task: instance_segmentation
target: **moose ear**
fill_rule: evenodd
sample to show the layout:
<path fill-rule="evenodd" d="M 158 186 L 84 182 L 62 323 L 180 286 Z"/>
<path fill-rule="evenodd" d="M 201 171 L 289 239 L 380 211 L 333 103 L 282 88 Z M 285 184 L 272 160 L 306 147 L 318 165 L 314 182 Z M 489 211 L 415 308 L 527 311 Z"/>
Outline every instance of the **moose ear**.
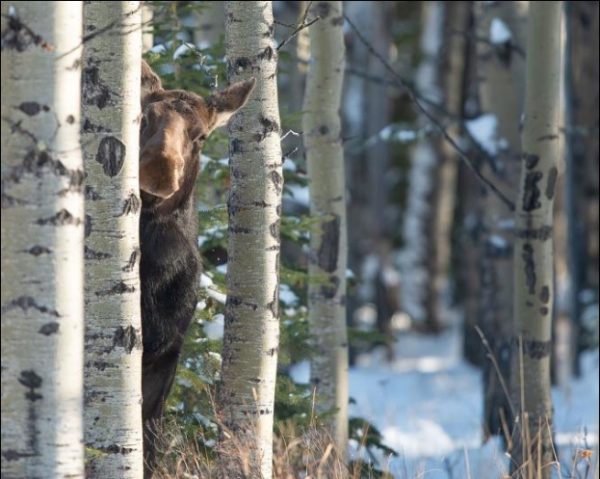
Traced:
<path fill-rule="evenodd" d="M 142 60 L 141 85 L 141 99 L 142 103 L 146 96 L 150 94 L 158 91 L 162 91 L 162 84 L 160 79 L 156 73 L 150 67 L 145 60 Z"/>
<path fill-rule="evenodd" d="M 216 115 L 211 129 L 217 128 L 226 124 L 229 119 L 241 108 L 245 105 L 256 84 L 256 78 L 251 78 L 246 80 L 240 81 L 233 84 L 222 91 L 212 94 L 207 100 L 209 107 L 215 111 Z"/>

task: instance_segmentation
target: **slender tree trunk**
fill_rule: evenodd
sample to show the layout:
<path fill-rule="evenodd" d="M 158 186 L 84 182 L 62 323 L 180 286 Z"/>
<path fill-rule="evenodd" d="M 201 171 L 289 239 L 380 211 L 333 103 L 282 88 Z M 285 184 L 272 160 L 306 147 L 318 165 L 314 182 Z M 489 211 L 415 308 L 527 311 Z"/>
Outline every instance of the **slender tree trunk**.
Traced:
<path fill-rule="evenodd" d="M 232 447 L 238 440 L 248 454 L 246 468 L 238 453 L 234 456 L 224 441 L 220 460 L 223 477 L 272 477 L 272 439 L 274 398 L 279 337 L 279 266 L 281 199 L 283 184 L 277 87 L 277 54 L 274 49 L 272 3 L 268 1 L 227 1 L 226 6 L 226 45 L 228 60 L 228 75 L 231 82 L 256 76 L 257 86 L 246 106 L 229 124 L 231 188 L 229 201 L 228 290 L 225 325 L 220 406 L 227 435 L 233 435 Z"/>
<path fill-rule="evenodd" d="M 522 162 L 520 186 L 517 204 L 514 281 L 514 298 L 516 365 L 513 371 L 513 389 L 518 409 L 517 428 L 514 439 L 513 464 L 524 477 L 549 478 L 553 469 L 552 426 L 552 407 L 550 391 L 551 322 L 554 296 L 553 279 L 553 242 L 552 235 L 553 205 L 557 175 L 558 145 L 558 127 L 561 63 L 560 18 L 562 2 L 532 2 L 530 6 L 527 52 L 536 52 L 527 56 L 525 118 L 522 136 Z"/>
<path fill-rule="evenodd" d="M 141 204 L 138 191 L 141 49 L 141 16 L 140 1 L 120 1 L 115 2 L 87 2 L 84 8 L 84 33 L 89 34 L 109 25 L 115 25 L 104 34 L 93 37 L 86 44 L 84 50 L 83 93 L 83 122 L 82 135 L 86 172 L 85 302 L 86 306 L 85 356 L 85 446 L 95 452 L 87 462 L 89 478 L 121 477 L 126 478 L 143 477 L 141 403 L 141 362 L 142 354 L 139 267 L 139 211 Z"/>
<path fill-rule="evenodd" d="M 153 7 L 145 1 L 142 4 L 142 50 L 144 53 L 148 51 L 153 47 L 154 37 L 154 14 Z"/>
<path fill-rule="evenodd" d="M 483 173 L 506 191 L 510 191 L 512 197 L 516 196 L 519 173 L 519 163 L 521 144 L 519 125 L 523 107 L 525 83 L 525 59 L 522 53 L 525 47 L 527 2 L 506 2 L 492 3 L 477 1 L 476 6 L 476 34 L 478 38 L 490 39 L 490 43 L 477 42 L 477 72 L 482 113 L 496 115 L 497 125 L 494 141 L 502 146 L 490 161 L 483 164 Z M 486 360 L 483 366 L 484 384 L 484 432 L 486 439 L 490 434 L 504 437 L 503 424 L 512 424 L 510 400 L 502 383 L 510 384 L 511 342 L 513 334 L 512 311 L 513 285 L 504 279 L 512 276 L 513 262 L 514 215 L 496 195 L 483 192 L 481 200 L 483 214 L 482 233 L 479 263 L 480 279 L 479 323 L 500 371 L 497 371 L 491 360 Z M 506 38 L 499 36 L 497 32 L 503 26 L 508 33 Z"/>
<path fill-rule="evenodd" d="M 303 128 L 309 178 L 311 216 L 320 220 L 320 227 L 312 232 L 310 241 L 309 286 L 309 322 L 315 353 L 311 358 L 311 384 L 315 387 L 318 399 L 317 412 L 336 411 L 331 417 L 328 426 L 338 454 L 344 461 L 348 440 L 348 349 L 345 310 L 347 245 L 344 159 L 341 141 L 341 121 L 339 116 L 345 60 L 343 30 L 342 1 L 321 1 L 313 3 L 311 10 L 312 17 L 319 16 L 320 20 L 310 27 L 310 36 L 312 61 L 308 75 L 306 92 L 303 110 Z"/>
<path fill-rule="evenodd" d="M 83 195 L 83 167 L 79 137 L 80 117 L 80 76 L 82 7 L 80 2 L 2 2 L 1 96 L 2 100 L 1 156 L 2 208 L 1 237 L 1 279 L 2 420 L 1 429 L 2 477 L 29 478 L 84 478 L 83 420 L 83 244 L 84 228 Z"/>
<path fill-rule="evenodd" d="M 439 159 L 434 172 L 434 187 L 432 193 L 432 212 L 428 237 L 429 249 L 427 256 L 427 266 L 430 273 L 425 292 L 425 323 L 428 329 L 438 331 L 444 324 L 444 313 L 447 309 L 443 298 L 448 286 L 450 255 L 451 233 L 456 195 L 458 160 L 453 149 L 443 138 L 439 143 Z M 465 62 L 467 51 L 467 42 L 465 37 L 455 33 L 467 31 L 470 17 L 470 2 L 462 1 L 444 2 L 444 38 L 443 57 L 440 74 L 440 80 L 445 108 L 450 114 L 461 117 L 463 107 L 463 86 Z M 446 129 L 452 137 L 458 137 L 460 127 L 455 123 Z"/>
<path fill-rule="evenodd" d="M 435 170 L 437 166 L 437 157 L 429 139 L 418 142 L 411 155 L 411 166 L 409 176 L 406 211 L 404 217 L 403 230 L 404 246 L 401 256 L 401 266 L 403 282 L 401 290 L 403 308 L 416 322 L 425 323 L 427 316 L 426 293 L 427 284 L 431 279 L 427 265 L 429 236 L 428 227 L 432 213 L 431 198 L 434 188 Z M 423 58 L 416 75 L 416 83 L 421 93 L 434 101 L 440 101 L 438 53 L 442 45 L 444 12 L 442 2 L 435 1 L 423 3 L 423 28 L 421 38 L 421 47 Z M 426 125 L 426 120 L 422 117 L 421 122 L 422 126 Z"/>
<path fill-rule="evenodd" d="M 599 3 L 594 1 L 566 2 L 567 52 L 566 58 L 568 149 L 566 183 L 566 196 L 568 225 L 569 267 L 572 281 L 570 299 L 571 316 L 574 320 L 573 329 L 573 369 L 576 374 L 580 374 L 579 354 L 584 346 L 581 333 L 581 320 L 585 308 L 598 301 L 599 225 L 598 197 L 599 193 L 599 139 L 598 135 L 599 83 L 599 69 L 597 49 L 599 38 Z"/>

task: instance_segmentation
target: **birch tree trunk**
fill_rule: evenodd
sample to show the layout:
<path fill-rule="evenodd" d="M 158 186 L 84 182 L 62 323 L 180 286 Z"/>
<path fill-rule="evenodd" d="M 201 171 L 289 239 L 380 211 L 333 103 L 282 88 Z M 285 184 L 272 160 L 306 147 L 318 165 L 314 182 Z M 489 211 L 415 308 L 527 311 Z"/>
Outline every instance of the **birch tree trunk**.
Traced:
<path fill-rule="evenodd" d="M 514 280 L 515 341 L 517 362 L 513 376 L 514 395 L 518 405 L 517 428 L 514 439 L 513 463 L 524 477 L 549 478 L 553 469 L 552 426 L 552 407 L 550 389 L 551 324 L 553 301 L 553 245 L 552 232 L 553 208 L 559 148 L 558 126 L 561 62 L 560 19 L 562 2 L 532 2 L 530 6 L 527 46 L 527 52 L 536 52 L 527 56 L 526 81 L 525 120 L 522 136 L 522 164 L 519 194 L 517 203 Z"/>
<path fill-rule="evenodd" d="M 80 76 L 82 3 L 78 2 L 2 2 L 1 96 L 2 100 L 1 156 L 2 208 L 1 237 L 1 339 L 2 361 L 1 389 L 2 419 L 1 429 L 2 477 L 27 478 L 40 477 L 67 478 L 84 478 L 83 419 L 83 244 L 84 226 L 82 182 L 83 172 L 79 133 L 80 121 Z"/>
<path fill-rule="evenodd" d="M 447 141 L 441 138 L 438 145 L 439 159 L 433 173 L 432 210 L 429 233 L 427 240 L 429 245 L 426 264 L 430 273 L 425 292 L 425 324 L 429 330 L 438 331 L 447 321 L 443 296 L 448 287 L 450 256 L 451 231 L 454 218 L 458 165 L 458 159 L 456 153 Z M 463 87 L 465 63 L 467 52 L 467 38 L 454 33 L 467 31 L 470 15 L 470 2 L 456 1 L 454 2 L 445 2 L 442 7 L 444 11 L 443 29 L 444 41 L 444 55 L 440 71 L 440 80 L 445 108 L 451 114 L 461 118 L 463 107 Z M 452 137 L 458 137 L 459 125 L 455 123 L 446 129 Z"/>
<path fill-rule="evenodd" d="M 482 165 L 482 172 L 514 197 L 517 191 L 521 143 L 519 127 L 523 106 L 525 83 L 525 59 L 523 54 L 526 35 L 527 2 L 499 2 L 493 3 L 478 1 L 476 5 L 476 34 L 478 38 L 490 39 L 490 43 L 477 41 L 477 63 L 478 83 L 482 113 L 495 115 L 497 124 L 494 141 L 499 147 L 492 160 Z M 502 424 L 512 424 L 510 400 L 501 382 L 510 383 L 511 343 L 513 330 L 512 313 L 513 283 L 505 280 L 512 276 L 513 262 L 514 215 L 496 195 L 483 192 L 480 199 L 483 215 L 481 246 L 479 259 L 480 277 L 479 323 L 499 368 L 498 372 L 489 359 L 483 363 L 484 387 L 484 432 L 486 439 L 490 435 L 504 436 Z"/>
<path fill-rule="evenodd" d="M 430 234 L 428 227 L 432 214 L 431 198 L 434 187 L 435 170 L 437 166 L 437 157 L 429 139 L 418 142 L 411 155 L 411 166 L 409 175 L 407 203 L 402 230 L 405 245 L 401 254 L 402 286 L 401 291 L 403 309 L 417 322 L 425 322 L 427 317 L 426 296 L 427 282 L 431 280 L 427 263 Z M 444 10 L 442 2 L 423 2 L 423 28 L 420 42 L 423 59 L 417 71 L 415 83 L 418 87 L 421 94 L 436 102 L 440 101 L 440 89 L 438 59 L 438 53 L 442 46 Z M 426 120 L 421 117 L 420 126 L 426 126 Z"/>
<path fill-rule="evenodd" d="M 154 14 L 153 7 L 145 1 L 142 2 L 142 51 L 145 53 L 152 49 L 154 41 Z"/>
<path fill-rule="evenodd" d="M 84 47 L 83 98 L 83 123 L 82 134 L 86 172 L 85 305 L 86 309 L 85 352 L 85 447 L 100 452 L 87 460 L 89 478 L 121 477 L 126 478 L 140 478 L 143 474 L 142 422 L 141 417 L 141 360 L 142 356 L 139 263 L 139 211 L 141 204 L 138 190 L 141 51 L 141 10 L 139 1 L 87 2 L 84 8 L 84 31 L 87 35 L 113 24 L 107 32 L 91 38 Z"/>
<path fill-rule="evenodd" d="M 320 20 L 309 28 L 312 60 L 308 74 L 303 113 L 303 134 L 309 179 L 311 217 L 319 219 L 320 226 L 311 232 L 310 249 L 308 302 L 310 331 L 315 352 L 311 359 L 311 382 L 318 396 L 317 413 L 335 410 L 328 424 L 329 430 L 338 454 L 344 462 L 348 440 L 348 349 L 345 306 L 346 286 L 347 243 L 344 159 L 341 141 L 341 121 L 339 117 L 345 61 L 342 7 L 342 1 L 322 1 L 311 4 L 311 17 L 319 16 Z"/>
<path fill-rule="evenodd" d="M 571 315 L 574 319 L 573 344 L 574 373 L 580 375 L 579 355 L 583 347 L 581 335 L 581 320 L 586 307 L 593 308 L 593 301 L 598 302 L 599 224 L 599 167 L 600 145 L 598 133 L 599 89 L 599 67 L 596 46 L 599 40 L 599 3 L 594 1 L 566 2 L 567 51 L 566 66 L 567 95 L 568 149 L 566 179 L 566 195 L 568 227 L 569 265 L 572 280 L 570 299 Z M 591 295 L 590 302 L 581 300 Z M 596 296 L 584 293 L 587 289 Z"/>
<path fill-rule="evenodd" d="M 283 183 L 277 86 L 277 54 L 274 48 L 272 3 L 268 1 L 227 1 L 226 6 L 226 45 L 229 82 L 256 77 L 257 85 L 248 103 L 229 124 L 231 188 L 229 200 L 228 290 L 223 349 L 222 378 L 219 404 L 226 430 L 223 434 L 233 436 L 233 440 L 223 441 L 220 462 L 223 477 L 257 477 L 270 478 L 272 474 L 272 439 L 274 398 L 279 338 L 279 264 L 281 200 Z M 244 458 L 229 449 L 227 441 L 231 447 L 240 442 L 249 457 Z"/>

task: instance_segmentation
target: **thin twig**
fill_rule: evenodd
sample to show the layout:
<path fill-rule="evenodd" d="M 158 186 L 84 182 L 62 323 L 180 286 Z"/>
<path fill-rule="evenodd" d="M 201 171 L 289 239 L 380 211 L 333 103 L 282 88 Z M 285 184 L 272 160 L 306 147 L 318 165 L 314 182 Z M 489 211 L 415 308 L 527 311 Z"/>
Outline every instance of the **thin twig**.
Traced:
<path fill-rule="evenodd" d="M 452 147 L 469 168 L 473 171 L 477 178 L 488 188 L 508 207 L 510 211 L 515 211 L 515 205 L 494 183 L 484 176 L 476 167 L 467 154 L 450 135 L 438 119 L 429 112 L 423 105 L 410 82 L 401 76 L 393 69 L 382 55 L 373 47 L 344 12 L 344 18 L 355 33 L 360 41 L 374 57 L 378 59 L 388 72 L 395 77 L 401 86 L 406 89 L 410 99 L 417 108 L 435 127 Z"/>
<path fill-rule="evenodd" d="M 488 341 L 483 332 L 479 327 L 480 326 L 475 325 L 476 331 L 480 337 L 483 345 L 487 352 L 488 357 L 492 363 L 497 374 L 502 388 L 505 395 L 508 401 L 511 411 L 511 417 L 515 418 L 515 409 L 511 399 L 511 396 L 505 381 L 503 377 L 493 351 Z"/>
<path fill-rule="evenodd" d="M 290 41 L 301 31 L 306 28 L 307 28 L 319 20 L 320 20 L 319 15 L 309 22 L 306 21 L 308 14 L 310 8 L 313 2 L 311 0 L 306 7 L 301 20 L 295 27 L 294 31 L 276 47 L 277 52 Z"/>

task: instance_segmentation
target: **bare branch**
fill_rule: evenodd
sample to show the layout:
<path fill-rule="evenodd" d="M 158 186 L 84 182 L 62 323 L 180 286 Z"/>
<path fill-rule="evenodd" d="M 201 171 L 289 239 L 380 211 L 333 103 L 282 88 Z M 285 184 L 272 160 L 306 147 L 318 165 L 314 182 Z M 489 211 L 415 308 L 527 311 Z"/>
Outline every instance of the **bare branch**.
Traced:
<path fill-rule="evenodd" d="M 494 183 L 484 176 L 481 173 L 467 154 L 450 135 L 440 121 L 424 107 L 422 101 L 410 82 L 397 73 L 390 65 L 384 57 L 378 52 L 374 48 L 344 12 L 344 17 L 361 42 L 373 56 L 379 60 L 385 68 L 407 92 L 412 102 L 416 107 L 418 111 L 426 117 L 441 134 L 444 139 L 449 143 L 458 155 L 474 173 L 478 179 L 500 199 L 511 211 L 515 211 L 515 205 Z"/>

